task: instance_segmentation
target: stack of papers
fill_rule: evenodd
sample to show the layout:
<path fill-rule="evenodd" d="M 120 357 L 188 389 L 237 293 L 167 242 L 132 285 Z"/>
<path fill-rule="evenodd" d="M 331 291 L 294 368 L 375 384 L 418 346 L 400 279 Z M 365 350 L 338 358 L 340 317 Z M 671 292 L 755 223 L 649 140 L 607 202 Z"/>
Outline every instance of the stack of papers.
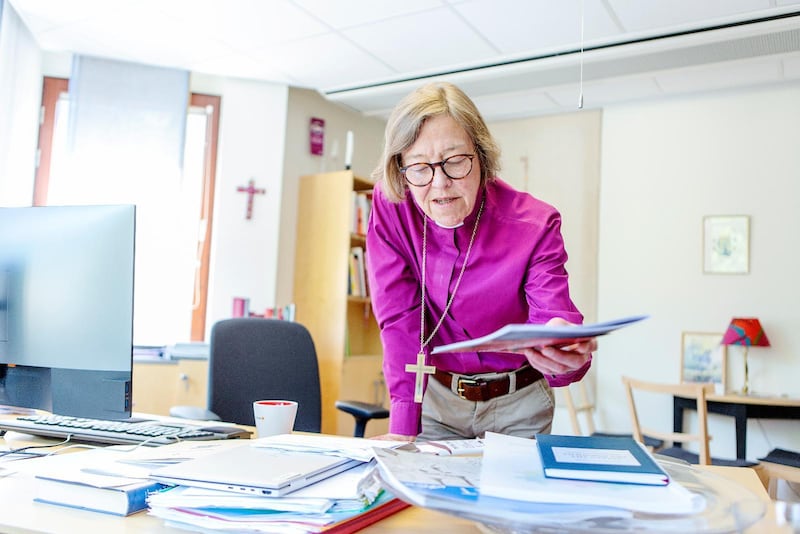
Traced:
<path fill-rule="evenodd" d="M 322 436 L 305 436 L 306 452 L 284 451 L 231 442 L 183 442 L 156 448 L 107 447 L 74 454 L 66 454 L 17 463 L 36 477 L 39 501 L 124 515 L 147 509 L 147 513 L 162 518 L 169 525 L 191 530 L 213 531 L 284 532 L 295 534 L 324 532 L 351 532 L 409 506 L 381 487 L 374 475 L 375 462 L 328 456 L 331 442 Z M 157 483 L 159 472 L 198 462 L 214 464 L 213 458 L 237 454 L 246 469 L 256 472 L 258 467 L 243 457 L 244 450 L 262 454 L 294 467 L 289 457 L 328 458 L 351 468 L 332 472 L 318 481 L 277 496 L 198 487 L 202 480 L 167 487 Z M 348 449 L 360 452 L 366 447 L 372 456 L 373 440 L 363 440 L 370 445 L 350 441 Z M 322 453 L 313 452 L 312 444 L 318 437 Z"/>
<path fill-rule="evenodd" d="M 549 478 L 545 476 L 536 441 L 491 433 L 487 433 L 483 441 L 483 456 L 438 455 L 414 453 L 401 450 L 381 449 L 375 451 L 378 465 L 377 474 L 385 488 L 412 504 L 435 509 L 512 530 L 528 530 L 532 527 L 581 532 L 612 524 L 618 525 L 639 524 L 637 517 L 660 518 L 690 517 L 706 510 L 706 499 L 673 481 L 661 486 Z"/>
<path fill-rule="evenodd" d="M 702 511 L 706 500 L 676 483 L 660 486 L 546 478 L 544 473 L 536 441 L 487 432 L 483 462 L 481 493 L 497 497 L 545 503 L 568 503 L 610 506 L 633 511 L 655 514 L 690 514 Z"/>

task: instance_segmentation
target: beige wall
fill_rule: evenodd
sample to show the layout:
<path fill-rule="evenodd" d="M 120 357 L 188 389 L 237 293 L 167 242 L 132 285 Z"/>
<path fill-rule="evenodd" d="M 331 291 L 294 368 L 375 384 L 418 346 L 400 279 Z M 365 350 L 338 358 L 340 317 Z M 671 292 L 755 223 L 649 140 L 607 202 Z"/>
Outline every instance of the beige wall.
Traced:
<path fill-rule="evenodd" d="M 349 109 L 327 101 L 315 91 L 290 88 L 286 116 L 286 143 L 283 158 L 284 162 L 280 225 L 281 229 L 280 244 L 277 257 L 276 304 L 281 305 L 291 302 L 293 293 L 295 246 L 304 246 L 295 242 L 297 218 L 303 216 L 303 206 L 298 206 L 298 179 L 303 175 L 345 169 L 346 131 L 354 131 L 352 170 L 357 175 L 367 179 L 377 163 L 383 144 L 384 121 L 363 116 Z M 320 156 L 311 155 L 309 147 L 309 124 L 312 117 L 325 119 L 324 155 Z"/>
<path fill-rule="evenodd" d="M 567 268 L 570 275 L 570 289 L 573 300 L 584 315 L 587 322 L 597 320 L 597 260 L 601 125 L 602 115 L 600 111 L 579 112 L 518 120 L 497 122 L 489 125 L 502 149 L 502 167 L 500 175 L 504 180 L 557 207 L 562 215 L 562 232 L 569 257 Z M 568 415 L 564 409 L 557 389 L 557 409 L 554 417 L 553 431 L 557 433 L 572 433 Z M 595 369 L 585 379 L 591 392 L 595 389 Z"/>
<path fill-rule="evenodd" d="M 567 266 L 570 276 L 571 296 L 588 321 L 596 321 L 597 293 L 598 194 L 600 179 L 600 141 L 601 111 L 583 112 L 493 123 L 488 125 L 502 149 L 502 167 L 500 175 L 507 182 L 555 206 L 562 213 L 562 232 L 569 257 Z"/>

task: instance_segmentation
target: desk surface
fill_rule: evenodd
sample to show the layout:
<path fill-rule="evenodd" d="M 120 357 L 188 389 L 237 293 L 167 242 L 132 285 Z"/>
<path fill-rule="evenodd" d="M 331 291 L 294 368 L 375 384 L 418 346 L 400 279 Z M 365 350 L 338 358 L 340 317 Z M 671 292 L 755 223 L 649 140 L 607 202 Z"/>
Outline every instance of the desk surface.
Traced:
<path fill-rule="evenodd" d="M 707 396 L 707 401 L 732 403 L 737 404 L 779 406 L 800 407 L 800 398 L 795 398 L 783 396 L 746 395 L 732 393 L 728 393 L 720 395 L 716 394 L 711 394 Z"/>
<path fill-rule="evenodd" d="M 0 478 L 0 531 L 8 533 L 57 532 L 165 533 L 185 533 L 186 531 L 167 527 L 162 520 L 143 512 L 127 517 L 119 517 L 33 502 L 33 479 L 30 474 L 12 473 Z M 441 533 L 445 524 L 447 533 L 466 534 L 477 534 L 483 532 L 474 522 L 423 508 L 409 507 L 363 530 L 366 533 Z M 766 502 L 771 502 L 755 471 L 751 469 L 709 466 L 704 468 L 709 469 L 746 487 L 758 495 Z M 13 448 L 34 443 L 50 443 L 54 441 L 9 432 L 5 439 L 0 438 L 0 446 L 5 445 Z M 756 534 L 777 532 L 773 508 L 770 504 L 766 517 L 746 532 Z M 0 466 L 14 467 L 12 463 L 0 463 Z"/>

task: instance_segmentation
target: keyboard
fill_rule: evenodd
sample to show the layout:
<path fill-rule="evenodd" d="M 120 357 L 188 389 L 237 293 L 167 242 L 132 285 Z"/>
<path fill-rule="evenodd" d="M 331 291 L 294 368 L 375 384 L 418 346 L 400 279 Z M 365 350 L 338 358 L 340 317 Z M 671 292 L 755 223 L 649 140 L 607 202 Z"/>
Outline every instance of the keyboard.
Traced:
<path fill-rule="evenodd" d="M 151 446 L 165 445 L 184 440 L 209 440 L 243 438 L 248 437 L 252 433 L 239 427 L 218 426 L 206 427 L 189 424 L 142 419 L 119 421 L 84 418 L 55 415 L 26 415 L 12 419 L 0 420 L 0 430 L 12 431 L 41 436 L 53 437 L 65 439 L 69 437 L 71 441 L 90 442 L 104 444 L 141 444 Z"/>

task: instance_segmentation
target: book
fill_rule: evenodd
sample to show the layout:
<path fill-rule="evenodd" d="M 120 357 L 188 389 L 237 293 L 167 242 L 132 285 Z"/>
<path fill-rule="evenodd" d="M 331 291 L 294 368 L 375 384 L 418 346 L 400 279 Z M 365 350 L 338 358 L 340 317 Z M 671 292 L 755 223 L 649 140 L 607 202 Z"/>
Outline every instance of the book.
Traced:
<path fill-rule="evenodd" d="M 57 475 L 52 476 L 40 474 L 35 476 L 35 501 L 122 516 L 126 516 L 147 509 L 147 496 L 169 487 L 147 479 L 129 479 L 84 473 L 82 477 L 65 477 L 61 478 Z"/>
<path fill-rule="evenodd" d="M 637 315 L 604 322 L 580 325 L 509 324 L 487 335 L 468 340 L 437 346 L 432 349 L 432 354 L 437 354 L 453 352 L 477 351 L 511 352 L 522 348 L 552 346 L 566 346 L 610 333 L 615 330 L 642 320 L 648 317 L 647 315 Z"/>
<path fill-rule="evenodd" d="M 684 514 L 696 514 L 706 509 L 706 500 L 703 494 L 693 492 L 674 480 L 663 486 L 612 483 L 577 480 L 548 478 L 544 474 L 536 440 L 487 432 L 484 439 L 483 467 L 481 473 L 481 494 L 497 497 L 544 503 L 563 503 L 605 505 L 635 512 L 657 515 Z"/>
<path fill-rule="evenodd" d="M 537 434 L 536 439 L 545 476 L 552 478 L 652 485 L 667 485 L 670 477 L 642 445 L 631 437 L 623 436 L 572 436 L 545 434 Z"/>

